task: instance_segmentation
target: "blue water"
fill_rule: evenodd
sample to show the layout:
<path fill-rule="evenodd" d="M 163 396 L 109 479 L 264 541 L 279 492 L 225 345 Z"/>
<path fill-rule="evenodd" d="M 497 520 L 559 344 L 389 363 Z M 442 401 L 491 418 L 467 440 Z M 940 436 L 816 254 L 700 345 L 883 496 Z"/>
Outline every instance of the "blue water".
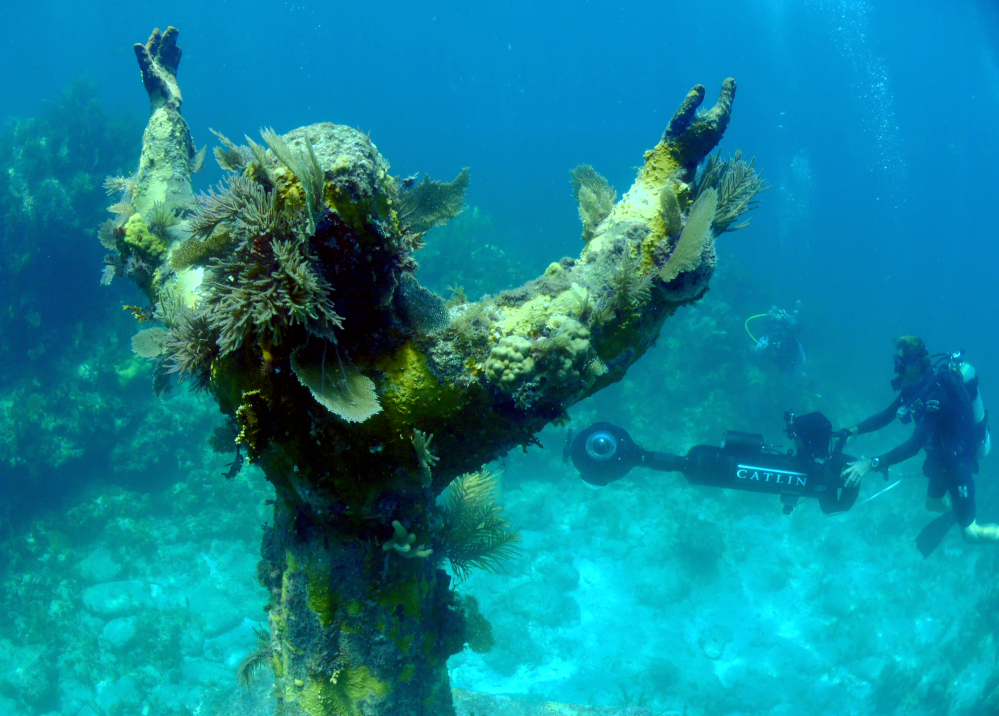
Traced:
<path fill-rule="evenodd" d="M 984 329 L 998 319 L 988 280 L 998 249 L 988 238 L 993 220 L 985 206 L 996 143 L 990 119 L 998 111 L 999 73 L 996 62 L 997 10 L 990 2 L 770 2 L 632 3 L 430 3 L 335 4 L 327 9 L 292 3 L 172 3 L 169 11 L 147 3 L 19 4 L 4 8 L 3 66 L 20 68 L 5 77 L 0 115 L 24 115 L 82 73 L 96 79 L 106 105 L 146 113 L 129 47 L 155 25 L 174 24 L 182 30 L 184 111 L 199 144 L 211 141 L 208 126 L 235 138 L 269 125 L 280 131 L 324 119 L 363 128 L 403 176 L 420 170 L 445 178 L 470 165 L 475 177 L 468 200 L 498 217 L 510 246 L 529 254 L 541 268 L 553 254 L 575 254 L 575 215 L 566 180 L 567 167 L 591 163 L 618 188 L 627 187 L 641 151 L 655 143 L 678 100 L 693 83 L 704 83 L 711 96 L 729 74 L 740 82 L 734 116 L 723 149 L 745 148 L 775 187 L 749 236 L 728 237 L 722 249 L 781 295 L 819 309 L 830 349 L 866 354 L 884 348 L 883 335 L 920 330 L 935 346 L 963 346 L 987 364 L 998 360 L 995 333 Z"/>
<path fill-rule="evenodd" d="M 722 427 L 764 428 L 776 440 L 784 398 L 828 411 L 837 427 L 855 422 L 890 402 L 892 337 L 918 332 L 934 352 L 964 349 L 982 377 L 984 397 L 999 396 L 999 313 L 995 200 L 999 154 L 999 7 L 991 0 L 789 0 L 670 2 L 429 3 L 145 2 L 5 3 L 0 48 L 0 128 L 40 115 L 80 76 L 93 80 L 103 110 L 129 127 L 109 143 L 135 162 L 148 105 L 130 48 L 154 27 L 178 26 L 185 115 L 197 145 L 215 146 L 210 127 L 236 140 L 268 126 L 280 132 L 324 120 L 365 130 L 399 176 L 423 172 L 443 181 L 471 166 L 467 205 L 490 219 L 485 235 L 526 278 L 582 248 L 568 170 L 590 163 L 622 194 L 689 87 L 702 82 L 712 102 L 724 77 L 735 76 L 739 90 L 721 152 L 745 151 L 771 185 L 747 229 L 718 238 L 719 272 L 703 306 L 682 311 L 627 380 L 574 410 L 575 422 L 615 418 L 645 443 L 675 449 L 716 439 Z M 696 714 L 995 714 L 996 611 L 994 546 L 964 547 L 956 538 L 933 565 L 913 553 L 910 537 L 925 522 L 916 460 L 902 472 L 915 478 L 837 522 L 814 512 L 785 519 L 769 501 L 674 490 L 643 480 L 592 495 L 549 452 L 507 463 L 509 510 L 524 530 L 526 558 L 504 574 L 473 577 L 487 616 L 530 635 L 533 647 L 485 658 L 463 654 L 452 665 L 458 686 L 609 706 L 635 704 Z M 213 520 L 162 498 L 177 483 L 214 480 L 224 465 L 204 450 L 201 437 L 215 419 L 211 404 L 182 394 L 153 414 L 146 382 L 123 379 L 132 325 L 117 307 L 140 299 L 131 287 L 98 285 L 102 253 L 90 225 L 49 224 L 27 236 L 8 219 L 0 239 L 0 399 L 8 420 L 0 478 L 10 506 L 0 524 L 10 552 L 3 562 L 7 619 L 0 618 L 0 639 L 33 654 L 18 586 L 57 558 L 28 550 L 35 518 L 95 540 L 63 557 L 83 561 L 108 538 L 100 520 L 149 520 L 154 531 Z M 251 583 L 252 560 L 232 556 L 234 543 L 255 554 L 256 514 L 224 536 L 207 531 L 171 543 L 177 552 L 175 599 L 196 591 L 207 605 L 217 596 L 202 584 L 245 585 L 224 632 L 201 631 L 202 646 L 185 645 L 184 657 L 218 665 L 218 685 L 171 666 L 184 689 L 160 693 L 167 714 L 223 702 L 232 667 L 249 647 L 262 596 Z M 95 637 L 99 676 L 88 682 L 50 652 L 0 662 L 0 705 L 12 714 L 90 716 L 88 701 L 140 714 L 161 675 L 133 680 L 136 698 L 101 697 L 142 666 Z M 745 317 L 801 300 L 807 376 L 788 386 L 733 374 L 752 364 L 751 343 L 733 350 Z M 663 512 L 684 516 L 673 528 L 726 544 L 724 559 L 687 589 L 674 588 L 654 546 Z M 580 610 L 541 617 L 516 610 L 516 592 L 554 560 L 571 563 L 581 581 L 565 591 Z M 248 470 L 225 500 L 247 511 L 268 493 L 260 475 Z M 995 456 L 978 477 L 982 518 L 999 521 Z M 136 504 L 110 515 L 92 506 L 105 489 L 126 489 Z M 723 658 L 705 661 L 702 641 L 723 633 Z M 905 437 L 900 430 L 860 445 L 871 455 Z M 86 579 L 74 571 L 77 586 L 65 609 L 81 614 Z M 206 172 L 194 178 L 199 191 L 222 178 L 209 153 Z M 117 579 L 152 579 L 157 569 L 105 570 Z M 11 411 L 36 395 L 17 437 Z M 768 696 L 782 688 L 796 707 L 780 712 Z M 49 674 L 34 697 L 23 669 Z M 24 240 L 42 247 L 19 274 Z M 89 407 L 105 421 L 72 428 Z M 554 448 L 562 436 L 550 429 L 542 441 Z M 79 628 L 103 633 L 90 614 Z M 30 450 L 32 430 L 49 436 Z M 66 517 L 73 508 L 93 518 Z"/>

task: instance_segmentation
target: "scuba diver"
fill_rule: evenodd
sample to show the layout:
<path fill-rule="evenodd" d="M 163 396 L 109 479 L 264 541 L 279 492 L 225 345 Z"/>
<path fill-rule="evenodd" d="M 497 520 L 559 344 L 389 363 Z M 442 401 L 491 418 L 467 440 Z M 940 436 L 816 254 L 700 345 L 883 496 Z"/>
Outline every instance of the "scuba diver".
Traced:
<path fill-rule="evenodd" d="M 798 375 L 805 363 L 805 354 L 797 336 L 800 332 L 799 315 L 801 303 L 800 299 L 791 313 L 772 305 L 767 314 L 759 314 L 746 319 L 746 328 L 755 343 L 753 350 L 757 353 L 766 355 L 773 364 L 782 372 L 792 375 Z M 749 322 L 755 319 L 766 319 L 763 335 L 758 339 L 749 331 Z"/>
<path fill-rule="evenodd" d="M 904 423 L 915 422 L 915 431 L 906 442 L 877 457 L 848 464 L 842 474 L 848 487 L 859 485 L 860 480 L 870 471 L 886 472 L 889 467 L 912 457 L 925 447 L 927 457 L 922 468 L 929 481 L 926 502 L 927 509 L 945 514 L 925 527 L 916 542 L 925 557 L 933 550 L 956 519 L 967 542 L 999 542 L 999 525 L 977 523 L 973 474 L 978 472 L 978 461 L 989 453 L 990 445 L 987 417 L 978 388 L 978 379 L 973 367 L 961 360 L 962 353 L 930 357 L 923 341 L 918 336 L 903 336 L 895 340 L 897 351 L 894 360 L 896 377 L 891 387 L 900 393 L 886 409 L 841 433 L 853 436 L 878 430 L 888 425 L 897 417 Z"/>

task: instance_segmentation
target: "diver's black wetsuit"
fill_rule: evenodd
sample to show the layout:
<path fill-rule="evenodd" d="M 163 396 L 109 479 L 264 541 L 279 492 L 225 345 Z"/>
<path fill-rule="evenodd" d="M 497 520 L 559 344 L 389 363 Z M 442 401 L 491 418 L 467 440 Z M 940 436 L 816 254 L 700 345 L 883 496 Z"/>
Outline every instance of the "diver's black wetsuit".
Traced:
<path fill-rule="evenodd" d="M 927 496 L 936 500 L 950 492 L 955 517 L 963 528 L 975 521 L 976 511 L 973 475 L 978 469 L 973 447 L 964 438 L 958 416 L 958 408 L 937 381 L 935 374 L 930 372 L 920 383 L 902 388 L 898 397 L 884 410 L 858 424 L 858 434 L 871 432 L 885 427 L 897 417 L 906 422 L 911 418 L 915 423 L 915 430 L 907 441 L 878 457 L 880 471 L 914 456 L 925 446 L 927 457 L 922 469 L 929 480 Z"/>
<path fill-rule="evenodd" d="M 794 373 L 801 368 L 804 361 L 804 355 L 803 350 L 798 340 L 800 329 L 797 319 L 793 315 L 782 312 L 775 314 L 771 312 L 768 316 L 767 326 L 764 338 L 766 345 L 765 351 L 775 366 L 780 370 L 787 373 Z"/>

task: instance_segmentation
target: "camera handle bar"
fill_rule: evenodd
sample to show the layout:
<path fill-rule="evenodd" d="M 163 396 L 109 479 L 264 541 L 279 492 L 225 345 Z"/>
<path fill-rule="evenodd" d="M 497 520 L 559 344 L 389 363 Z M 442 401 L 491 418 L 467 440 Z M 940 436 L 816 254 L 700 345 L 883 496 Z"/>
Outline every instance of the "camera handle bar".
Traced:
<path fill-rule="evenodd" d="M 695 445 L 684 456 L 663 452 L 649 451 L 636 444 L 625 430 L 609 423 L 595 423 L 573 437 L 571 430 L 563 452 L 563 461 L 571 460 L 585 482 L 601 487 L 623 477 L 634 467 L 644 467 L 656 471 L 681 473 L 692 484 L 780 495 L 784 513 L 788 515 L 801 500 L 811 497 L 818 499 L 823 513 L 832 514 L 850 509 L 856 500 L 859 487 L 846 488 L 840 475 L 843 465 L 855 459 L 842 453 L 846 435 L 838 434 L 835 447 L 829 450 L 833 435 L 829 421 L 818 412 L 797 417 L 789 412 L 785 416 L 787 434 L 796 442 L 797 453 L 780 452 L 764 446 L 762 435 L 726 430 L 721 446 Z"/>

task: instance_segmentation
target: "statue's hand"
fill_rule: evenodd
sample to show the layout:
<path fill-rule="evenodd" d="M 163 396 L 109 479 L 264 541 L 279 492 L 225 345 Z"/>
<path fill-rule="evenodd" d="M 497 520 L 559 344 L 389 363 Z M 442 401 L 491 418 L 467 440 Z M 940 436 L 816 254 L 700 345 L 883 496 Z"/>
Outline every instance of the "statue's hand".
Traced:
<path fill-rule="evenodd" d="M 136 42 L 134 49 L 140 68 L 144 85 L 155 107 L 157 101 L 174 104 L 178 109 L 183 100 L 176 79 L 176 75 L 182 52 L 176 43 L 178 30 L 170 25 L 165 32 L 161 32 L 158 28 L 154 29 L 145 45 Z"/>
<path fill-rule="evenodd" d="M 732 106 L 736 88 L 735 80 L 731 77 L 724 80 L 717 102 L 710 110 L 699 115 L 697 111 L 705 98 L 705 87 L 699 84 L 693 87 L 674 114 L 663 136 L 663 140 L 671 143 L 680 150 L 679 162 L 689 168 L 694 167 L 708 155 L 719 143 L 730 119 Z"/>

